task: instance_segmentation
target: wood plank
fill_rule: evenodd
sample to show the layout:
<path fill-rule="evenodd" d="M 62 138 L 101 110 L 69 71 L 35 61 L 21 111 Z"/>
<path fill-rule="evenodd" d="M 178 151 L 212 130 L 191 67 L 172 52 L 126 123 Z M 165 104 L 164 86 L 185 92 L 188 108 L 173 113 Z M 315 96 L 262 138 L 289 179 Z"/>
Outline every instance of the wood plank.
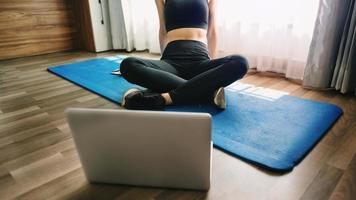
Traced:
<path fill-rule="evenodd" d="M 277 182 L 276 181 L 281 174 L 274 174 L 243 161 L 227 154 L 220 150 L 214 149 L 212 157 L 212 178 L 211 187 L 207 194 L 208 199 L 232 199 L 237 197 L 236 194 L 238 194 L 238 198 L 245 199 L 262 199 L 272 186 L 273 187 Z M 266 187 L 267 184 L 270 187 Z M 200 195 L 205 195 L 201 193 Z"/>
<path fill-rule="evenodd" d="M 127 200 L 146 199 L 157 199 L 158 195 L 162 192 L 162 190 L 157 188 L 151 188 L 135 187 L 124 193 L 115 198 L 117 200 Z"/>
<path fill-rule="evenodd" d="M 332 200 L 351 200 L 355 199 L 356 195 L 356 156 L 355 154 L 352 161 L 349 165 L 345 171 L 341 179 L 329 199 Z"/>
<path fill-rule="evenodd" d="M 17 197 L 17 199 L 22 199 L 26 200 L 31 199 L 69 199 L 67 195 L 73 193 L 81 188 L 86 186 L 88 183 L 85 178 L 83 170 L 80 168 L 78 168 L 64 175 L 54 179 L 49 182 L 44 184 L 39 187 L 33 189 Z"/>
<path fill-rule="evenodd" d="M 76 158 L 65 159 L 61 154 L 55 154 L 55 155 L 39 161 L 32 163 L 31 164 L 10 172 L 12 177 L 13 177 L 17 184 L 11 186 L 8 190 L 3 193 L 0 193 L 0 198 L 12 198 L 16 196 L 27 192 L 33 189 L 54 179 L 64 175 L 74 170 L 79 168 L 80 166 L 79 160 Z"/>
<path fill-rule="evenodd" d="M 75 20 L 72 1 L 64 0 L 53 0 L 43 1 L 35 0 L 31 1 L 25 0 L 15 0 L 17 1 L 2 0 L 0 3 L 1 10 L 0 15 L 0 28 L 2 32 L 0 36 L 0 60 L 25 56 L 36 55 L 67 50 L 74 49 L 77 37 L 77 30 L 74 24 Z"/>
<path fill-rule="evenodd" d="M 338 182 L 342 175 L 342 170 L 336 168 L 328 165 L 324 165 L 324 166 L 308 188 L 301 198 L 301 200 L 311 200 L 309 199 L 317 200 L 321 200 L 328 199 Z"/>
<path fill-rule="evenodd" d="M 111 184 L 85 184 L 77 190 L 63 195 L 63 199 L 74 199 L 81 200 L 94 199 L 92 200 L 99 199 L 114 199 L 127 192 L 132 188 L 128 186 L 117 185 Z"/>
<path fill-rule="evenodd" d="M 27 93 L 23 91 L 23 92 L 14 93 L 0 97 L 0 102 L 12 100 L 16 98 L 22 97 L 26 95 L 27 95 Z"/>
<path fill-rule="evenodd" d="M 17 182 L 21 182 L 21 184 L 30 186 L 32 188 L 34 183 L 39 186 L 41 182 L 44 183 L 54 178 L 51 177 L 60 177 L 59 174 L 63 175 L 73 170 L 78 168 L 80 166 L 79 161 L 76 157 L 71 160 L 66 159 L 60 154 L 56 154 L 39 161 L 32 163 L 28 165 L 12 171 L 10 172 L 12 176 Z"/>
<path fill-rule="evenodd" d="M 2 168 L 6 173 L 20 168 L 26 166 L 30 164 L 54 155 L 58 153 L 60 153 L 68 149 L 74 148 L 74 142 L 72 138 L 69 138 L 62 140 L 59 142 L 55 143 L 32 152 L 28 152 L 25 154 L 14 159 L 7 161 L 0 165 L 0 169 Z"/>
<path fill-rule="evenodd" d="M 155 197 L 155 199 L 160 200 L 165 200 L 182 199 L 192 200 L 199 199 L 204 199 L 205 195 L 205 192 L 193 191 L 189 191 L 171 190 L 165 190 Z"/>
<path fill-rule="evenodd" d="M 15 81 L 4 84 L 3 83 L 1 87 L 6 89 L 6 87 L 10 87 L 19 86 L 26 84 L 27 86 L 27 84 L 31 84 L 36 81 L 47 80 L 55 80 L 55 77 L 48 76 L 48 74 L 45 74 L 35 77 L 28 78 Z"/>
<path fill-rule="evenodd" d="M 58 79 L 58 77 L 54 77 L 50 76 L 47 75 L 47 79 L 43 80 L 38 80 L 32 81 L 26 84 L 21 84 L 13 86 L 8 87 L 5 89 L 3 89 L 4 93 L 3 94 L 10 94 L 15 90 L 24 90 L 28 92 L 29 93 L 35 92 L 40 89 L 44 89 L 45 90 L 49 88 L 46 88 L 46 84 L 47 85 L 50 87 L 54 85 L 66 85 L 70 84 L 66 81 L 62 79 Z"/>
<path fill-rule="evenodd" d="M 41 10 L 25 10 L 24 12 L 11 10 L 7 11 L 3 11 L 3 13 L 0 17 L 0 22 L 3 27 L 4 34 L 0 36 L 0 39 L 6 42 L 11 41 L 12 38 L 26 38 L 32 36 L 39 38 L 39 36 L 34 35 L 35 31 L 41 30 L 48 31 L 48 26 L 53 26 L 54 23 L 58 26 L 52 28 L 69 28 L 71 32 L 76 30 L 74 29 L 70 29 L 70 25 L 72 25 L 74 20 L 72 13 L 72 10 L 47 10 L 43 9 Z M 28 35 L 22 32 L 18 33 L 14 30 L 25 31 L 30 31 Z M 8 37 L 12 34 L 15 34 L 14 37 Z M 10 23 L 15 21 L 17 23 Z"/>
<path fill-rule="evenodd" d="M 46 8 L 51 11 L 60 10 L 66 9 L 68 5 L 64 3 L 66 2 L 64 1 L 55 1 L 35 0 L 2 0 L 0 3 L 1 8 L 5 11 L 6 10 L 26 11 L 31 10 L 42 10 Z"/>
<path fill-rule="evenodd" d="M 38 55 L 47 53 L 51 53 L 60 51 L 64 51 L 69 50 L 74 48 L 74 41 L 73 39 L 68 37 L 69 38 L 62 38 L 59 40 L 53 41 L 52 40 L 50 44 L 45 41 L 38 43 L 23 44 L 15 46 L 7 46 L 6 48 L 2 48 L 0 49 L 1 57 L 0 55 L 0 60 L 3 59 L 15 58 L 21 56 L 27 56 Z"/>
<path fill-rule="evenodd" d="M 70 136 L 62 133 L 58 130 L 54 129 L 53 130 L 41 132 L 29 138 L 27 138 L 16 143 L 13 143 L 2 147 L 0 154 L 0 164 L 3 163 L 8 162 L 13 159 L 17 158 L 25 153 L 30 153 L 38 150 L 39 149 L 47 147 L 69 138 Z"/>
<path fill-rule="evenodd" d="M 355 107 L 353 102 L 350 100 L 354 99 L 341 94 L 338 94 L 328 102 L 338 106 L 343 110 L 343 114 L 332 129 L 331 130 L 331 134 L 327 134 L 333 137 L 328 140 L 328 144 L 332 146 L 338 146 L 338 144 L 344 137 L 348 137 L 346 133 L 348 132 L 347 130 L 351 128 L 354 121 L 355 123 L 356 116 Z"/>
<path fill-rule="evenodd" d="M 91 100 L 99 98 L 99 96 L 95 94 L 91 94 L 81 97 L 80 97 L 75 100 L 80 103 L 81 103 Z"/>
<path fill-rule="evenodd" d="M 33 116 L 29 116 L 15 121 L 8 122 L 4 124 L 0 124 L 0 136 L 5 135 L 6 131 L 9 130 L 13 130 L 17 129 L 18 130 L 22 129 L 23 130 L 30 126 L 28 125 L 33 125 L 37 122 L 43 121 L 43 120 L 48 118 L 50 114 L 41 112 L 42 113 L 37 114 Z"/>
<path fill-rule="evenodd" d="M 14 112 L 18 110 L 23 109 L 30 107 L 35 104 L 35 100 L 33 99 L 29 96 L 25 96 L 24 98 L 19 98 L 12 101 L 2 102 L 0 102 L 0 106 L 2 109 L 3 113 L 5 113 Z"/>
<path fill-rule="evenodd" d="M 67 94 L 71 92 L 77 91 L 81 89 L 82 88 L 77 87 L 69 86 L 71 87 L 66 87 L 61 89 L 57 89 L 53 91 L 51 91 L 41 95 L 37 95 L 33 97 L 36 100 L 47 100 L 45 99 L 56 97 L 60 95 Z"/>
<path fill-rule="evenodd" d="M 308 93 L 312 96 L 308 97 L 309 100 L 310 99 L 322 102 L 330 102 L 333 98 L 339 94 L 340 93 L 338 93 L 334 91 L 327 91 L 329 92 L 323 91 L 313 91 L 313 93 Z M 304 98 L 307 98 L 307 97 L 308 96 L 304 96 Z"/>
<path fill-rule="evenodd" d="M 308 187 L 312 182 L 322 168 L 324 163 L 329 157 L 332 151 L 330 147 L 321 143 L 319 143 L 306 157 L 299 165 L 295 167 L 291 173 L 285 175 L 279 179 L 278 179 L 276 184 L 272 188 L 271 186 L 267 195 L 266 193 L 266 199 L 273 200 L 285 200 L 283 199 L 295 200 L 299 199 L 304 194 Z"/>
<path fill-rule="evenodd" d="M 23 119 L 35 116 L 43 114 L 43 111 L 38 107 L 39 108 L 33 107 L 28 107 L 30 108 L 26 108 L 19 110 L 22 112 L 12 116 L 11 117 L 7 117 L 3 119 L 0 119 L 0 124 L 11 124 L 21 121 Z M 3 115 L 5 115 L 5 116 L 9 113 Z M 26 112 L 22 111 L 25 110 Z M 16 112 L 11 112 L 14 113 Z M 1 125 L 0 126 L 1 128 Z"/>
<path fill-rule="evenodd" d="M 340 169 L 346 169 L 349 164 L 352 160 L 356 152 L 356 134 L 355 136 L 356 130 L 356 123 L 355 123 L 351 125 L 352 127 L 348 129 L 346 133 L 348 135 L 343 139 L 342 144 L 344 145 L 339 145 L 339 147 L 335 150 L 333 154 L 328 161 L 328 164 L 332 166 L 336 167 Z"/>

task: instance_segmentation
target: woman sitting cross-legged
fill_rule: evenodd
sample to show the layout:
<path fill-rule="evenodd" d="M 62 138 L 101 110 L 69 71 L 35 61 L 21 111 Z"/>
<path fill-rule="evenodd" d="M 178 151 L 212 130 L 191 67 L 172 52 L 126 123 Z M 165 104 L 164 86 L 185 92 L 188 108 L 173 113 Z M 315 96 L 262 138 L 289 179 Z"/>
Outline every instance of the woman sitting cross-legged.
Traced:
<path fill-rule="evenodd" d="M 211 103 L 222 109 L 226 107 L 224 92 L 224 88 L 244 76 L 248 69 L 248 63 L 244 57 L 237 55 L 233 55 L 222 58 L 215 59 L 217 41 L 215 9 L 216 0 L 156 0 L 157 7 L 160 20 L 160 31 L 159 36 L 162 53 L 161 60 L 154 60 L 131 57 L 125 58 L 120 65 L 120 70 L 123 77 L 128 81 L 146 88 L 148 90 L 130 89 L 125 93 L 122 102 L 122 106 L 127 109 L 158 110 L 164 110 L 165 106 L 172 104 L 178 105 L 182 104 Z"/>

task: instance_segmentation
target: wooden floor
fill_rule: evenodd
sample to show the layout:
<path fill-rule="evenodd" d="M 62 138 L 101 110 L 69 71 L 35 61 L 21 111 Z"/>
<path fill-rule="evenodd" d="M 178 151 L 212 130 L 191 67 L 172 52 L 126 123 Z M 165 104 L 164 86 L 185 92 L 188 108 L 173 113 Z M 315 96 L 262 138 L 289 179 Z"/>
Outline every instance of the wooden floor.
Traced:
<path fill-rule="evenodd" d="M 80 52 L 67 52 L 5 61 L 0 61 L 0 199 L 143 199 L 279 199 L 283 200 L 294 199 L 356 199 L 356 97 L 341 95 L 334 92 L 320 92 L 304 89 L 299 85 L 290 82 L 283 78 L 270 77 L 257 74 L 250 74 L 241 81 L 252 85 L 283 91 L 298 97 L 334 103 L 342 107 L 344 111 L 344 115 L 303 161 L 292 172 L 285 174 L 275 174 L 268 172 L 214 149 L 213 154 L 213 161 L 212 186 L 209 192 L 158 189 L 154 188 L 131 187 L 115 185 L 89 185 L 84 176 L 63 112 L 66 107 L 118 108 L 118 106 L 69 82 L 47 72 L 46 67 L 90 58 L 119 54 L 115 52 L 99 54 Z M 144 57 L 157 58 L 146 53 L 131 54 Z"/>

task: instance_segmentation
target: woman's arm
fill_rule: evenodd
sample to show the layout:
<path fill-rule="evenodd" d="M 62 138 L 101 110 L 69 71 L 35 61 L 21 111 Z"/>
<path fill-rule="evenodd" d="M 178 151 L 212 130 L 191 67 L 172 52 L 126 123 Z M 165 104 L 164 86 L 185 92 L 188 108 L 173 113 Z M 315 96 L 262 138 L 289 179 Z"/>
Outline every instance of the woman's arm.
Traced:
<path fill-rule="evenodd" d="M 159 32 L 159 38 L 161 53 L 163 52 L 166 46 L 167 40 L 167 32 L 165 26 L 164 9 L 164 0 L 154 0 L 156 1 L 156 5 L 158 12 L 160 25 Z"/>
<path fill-rule="evenodd" d="M 209 3 L 209 18 L 207 35 L 208 43 L 208 48 L 210 57 L 213 59 L 217 57 L 217 34 L 216 15 L 216 0 L 210 0 Z"/>

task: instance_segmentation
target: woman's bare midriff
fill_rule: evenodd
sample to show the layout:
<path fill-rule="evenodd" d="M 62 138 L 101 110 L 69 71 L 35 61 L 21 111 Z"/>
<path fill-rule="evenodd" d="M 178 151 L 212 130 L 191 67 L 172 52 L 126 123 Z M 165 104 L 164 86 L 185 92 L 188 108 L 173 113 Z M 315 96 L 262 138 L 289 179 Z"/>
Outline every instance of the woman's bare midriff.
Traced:
<path fill-rule="evenodd" d="M 200 41 L 206 44 L 207 44 L 207 32 L 205 29 L 197 28 L 178 28 L 180 29 L 175 29 L 168 32 L 167 35 L 167 43 L 177 40 L 193 40 Z"/>

